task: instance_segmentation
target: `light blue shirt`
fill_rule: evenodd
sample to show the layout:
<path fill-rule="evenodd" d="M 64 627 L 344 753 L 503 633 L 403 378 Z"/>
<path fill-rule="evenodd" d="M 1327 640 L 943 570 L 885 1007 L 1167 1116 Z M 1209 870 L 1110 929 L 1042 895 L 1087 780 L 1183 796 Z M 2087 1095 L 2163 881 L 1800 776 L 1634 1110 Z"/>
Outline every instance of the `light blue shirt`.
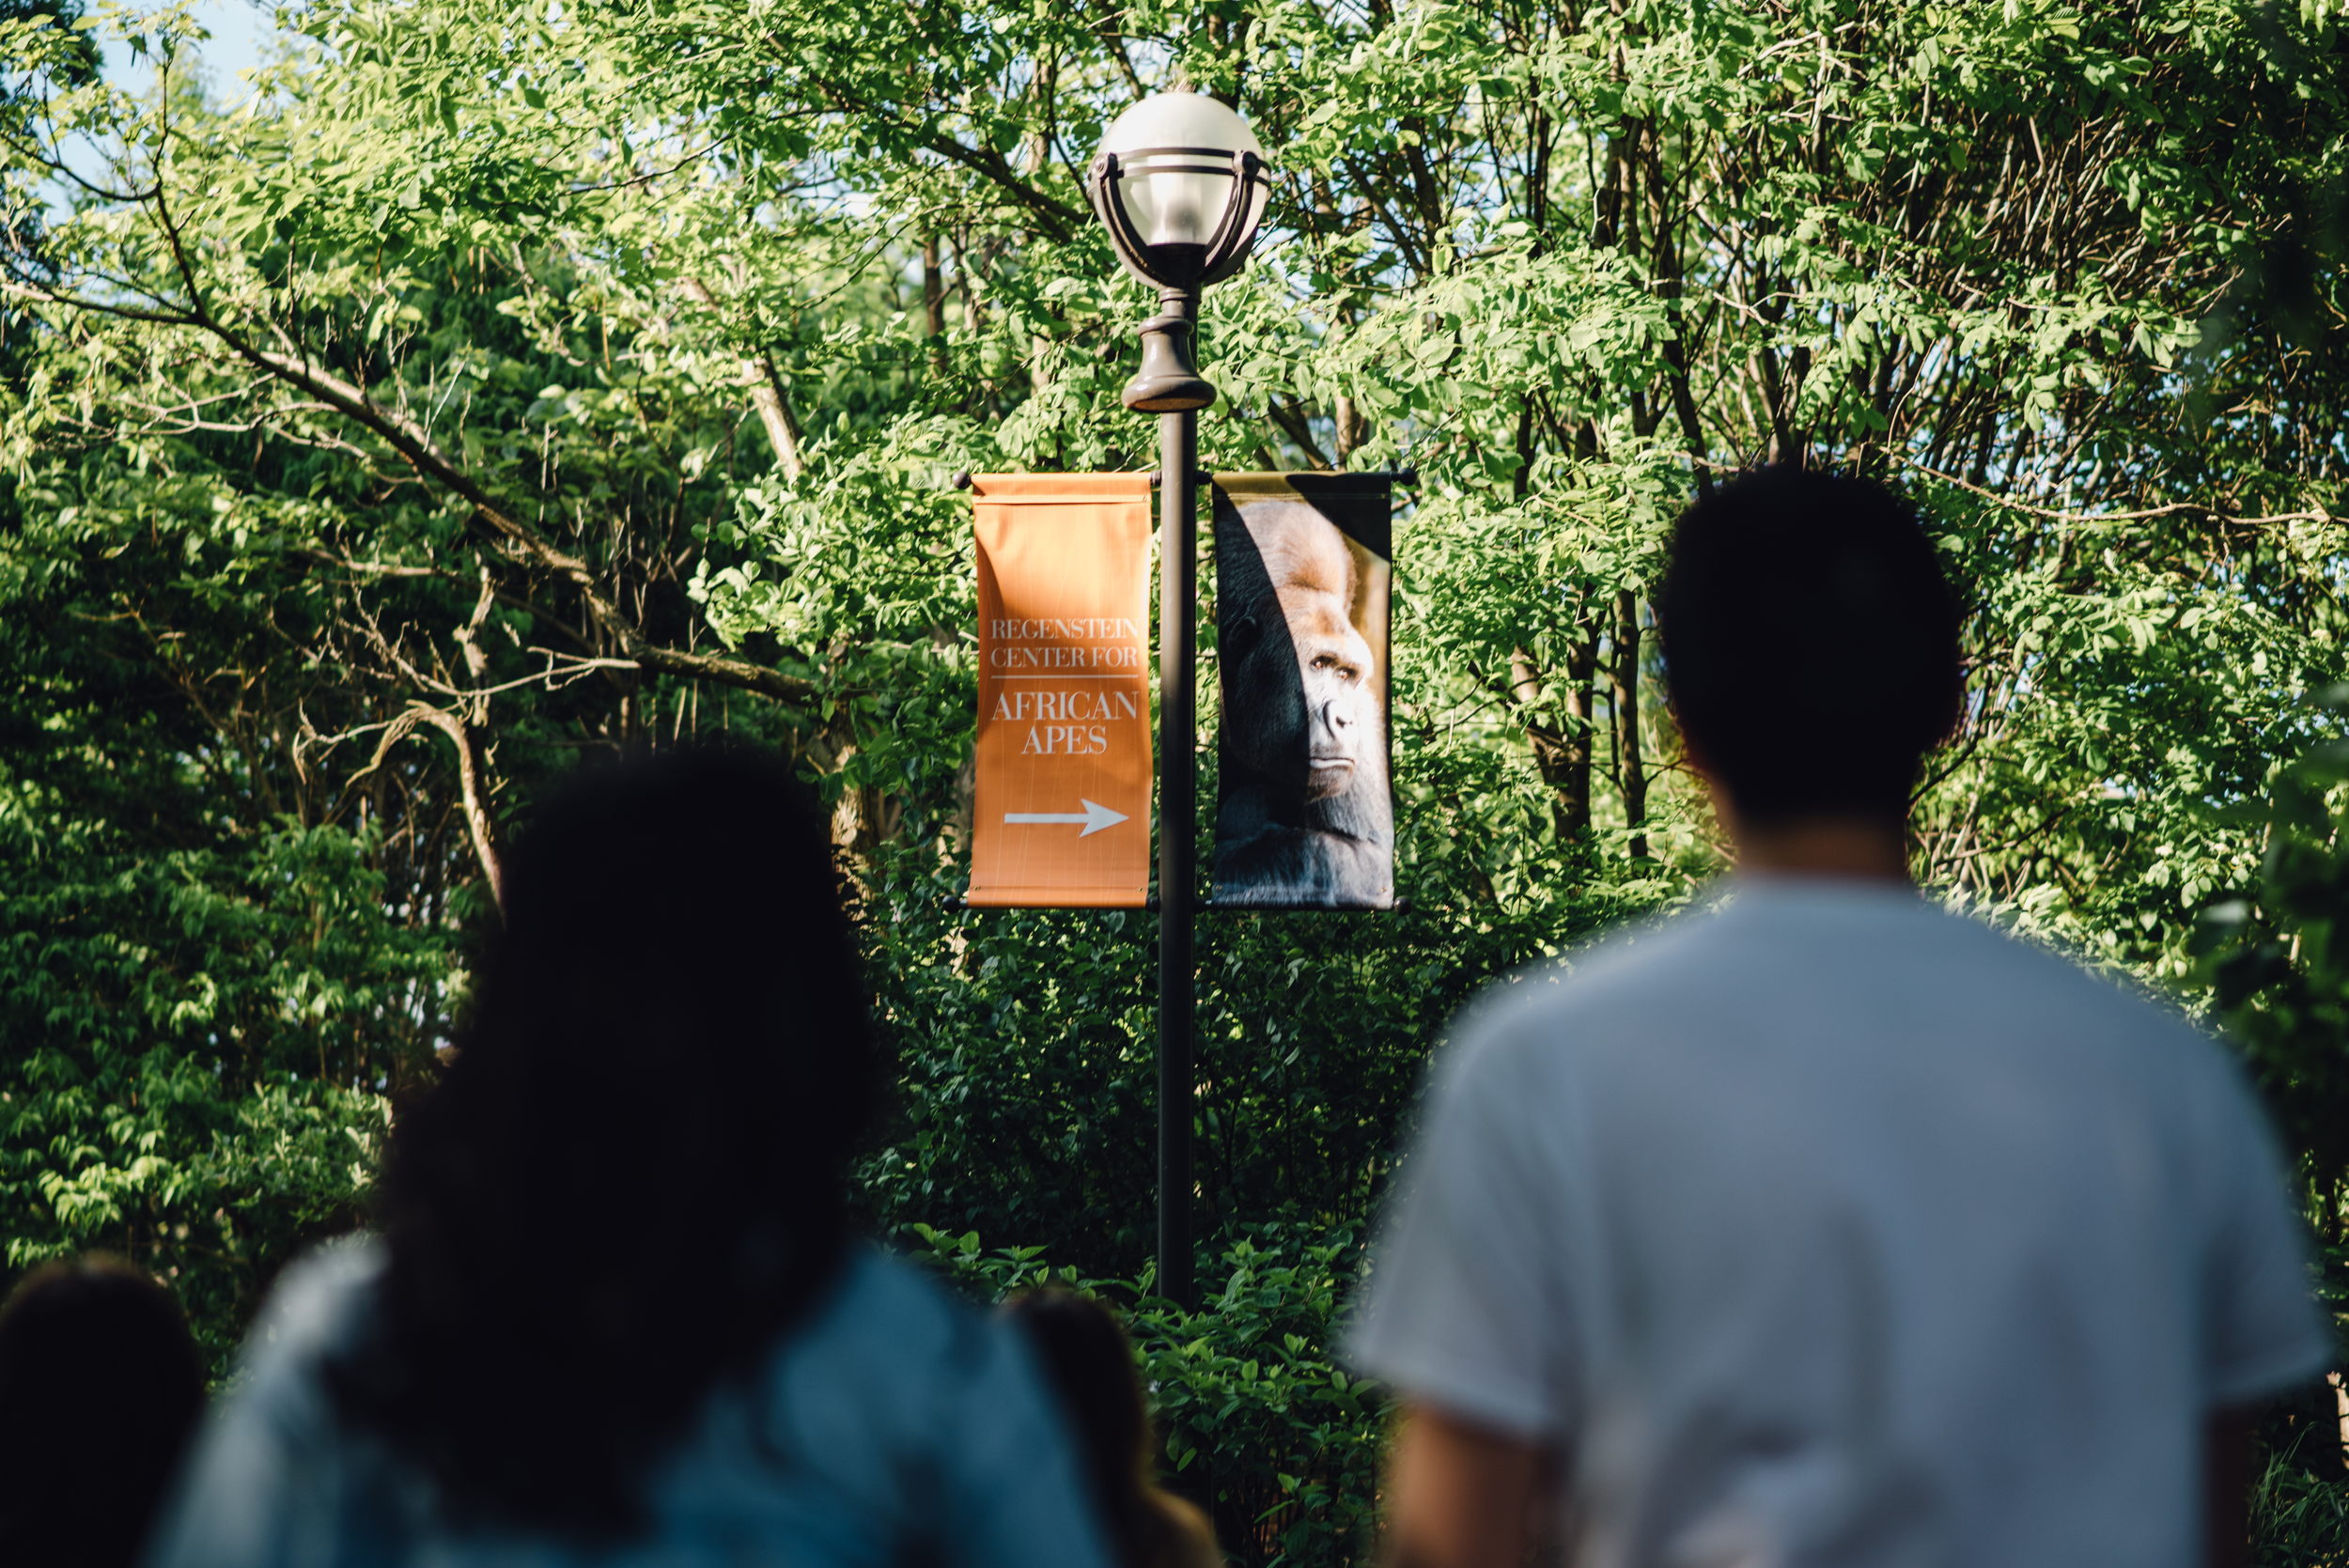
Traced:
<path fill-rule="evenodd" d="M 911 1562 L 946 1568 L 1110 1568 L 1091 1500 L 1058 1412 L 1015 1330 L 956 1302 L 913 1266 L 869 1247 L 856 1248 L 820 1300 L 753 1378 L 717 1389 L 693 1433 L 646 1478 L 649 1527 L 632 1541 L 588 1548 L 510 1530 L 451 1527 L 435 1505 L 432 1483 L 379 1439 L 345 1426 L 332 1406 L 321 1366 L 356 1333 L 386 1254 L 378 1243 L 333 1247 L 290 1271 L 245 1346 L 243 1376 L 203 1433 L 149 1555 L 149 1568 L 302 1568 L 372 1565 L 646 1568 L 724 1563 L 730 1568 L 868 1568 Z"/>

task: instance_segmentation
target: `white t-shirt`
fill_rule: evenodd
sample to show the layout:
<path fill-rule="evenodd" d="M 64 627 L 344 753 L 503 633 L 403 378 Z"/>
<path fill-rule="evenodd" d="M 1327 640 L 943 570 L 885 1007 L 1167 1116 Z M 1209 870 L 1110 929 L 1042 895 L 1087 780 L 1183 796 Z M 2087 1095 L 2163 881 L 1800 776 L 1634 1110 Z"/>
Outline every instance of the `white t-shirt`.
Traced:
<path fill-rule="evenodd" d="M 2331 1345 L 2310 1293 L 2300 1233 L 2261 1112 L 2220 1047 L 2147 1002 L 1897 887 L 1826 878 L 1745 878 L 1722 909 L 1631 935 L 1573 970 L 1522 974 L 1473 1008 L 1438 1064 L 1424 1134 L 1373 1268 L 1350 1358 L 1412 1399 L 1563 1451 L 1569 1541 L 1582 1568 L 1868 1564 L 2156 1568 L 2199 1560 L 2200 1437 L 2207 1411 L 2252 1400 L 2322 1369 Z"/>

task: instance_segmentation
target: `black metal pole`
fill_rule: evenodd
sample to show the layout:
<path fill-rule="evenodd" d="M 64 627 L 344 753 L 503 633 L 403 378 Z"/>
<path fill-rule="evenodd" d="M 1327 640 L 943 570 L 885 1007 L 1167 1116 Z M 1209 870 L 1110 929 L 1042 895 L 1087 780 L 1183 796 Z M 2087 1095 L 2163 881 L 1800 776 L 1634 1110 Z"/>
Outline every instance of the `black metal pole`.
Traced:
<path fill-rule="evenodd" d="M 1194 1064 L 1193 1061 L 1194 984 L 1193 916 L 1196 817 L 1195 713 L 1196 410 L 1160 414 L 1159 903 L 1159 1293 L 1187 1310 L 1196 1307 L 1192 1231 Z"/>

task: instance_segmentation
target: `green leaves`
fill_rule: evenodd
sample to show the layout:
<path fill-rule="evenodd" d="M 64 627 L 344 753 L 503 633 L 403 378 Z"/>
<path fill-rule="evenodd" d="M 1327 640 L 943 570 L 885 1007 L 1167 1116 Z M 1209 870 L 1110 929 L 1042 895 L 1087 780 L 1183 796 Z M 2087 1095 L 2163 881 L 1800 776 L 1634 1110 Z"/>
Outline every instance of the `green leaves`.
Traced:
<path fill-rule="evenodd" d="M 1204 1305 L 1190 1314 L 1151 1295 L 1151 1275 L 1111 1281 L 1084 1279 L 1075 1267 L 1052 1267 L 1044 1249 L 1023 1247 L 982 1253 L 976 1233 L 951 1239 L 925 1223 L 904 1229 L 925 1246 L 913 1253 L 981 1302 L 993 1303 L 1019 1290 L 1054 1285 L 1097 1295 L 1119 1307 L 1135 1345 L 1138 1375 L 1149 1394 L 1166 1468 L 1212 1484 L 1214 1522 L 1223 1549 L 1243 1561 L 1271 1565 L 1335 1565 L 1361 1561 L 1372 1545 L 1379 1459 L 1394 1408 L 1383 1389 L 1351 1379 L 1334 1361 L 1334 1341 L 1359 1267 L 1360 1245 L 1351 1230 L 1318 1235 L 1278 1226 L 1252 1226 L 1202 1270 Z"/>
<path fill-rule="evenodd" d="M 12 871 L 0 897 L 0 1198 L 11 1272 L 93 1248 L 125 1253 L 172 1281 L 218 1370 L 278 1264 L 303 1245 L 354 1225 L 389 1117 L 389 1100 L 348 1080 L 366 1038 L 395 1058 L 398 1013 L 437 994 L 450 980 L 440 945 L 389 923 L 360 845 L 332 831 L 284 832 L 259 844 L 149 859 L 17 776 L 0 778 L 0 846 Z M 344 1064 L 341 1081 L 315 1070 L 331 1058 Z"/>
<path fill-rule="evenodd" d="M 2260 827 L 2266 843 L 2255 877 L 2247 877 L 2203 903 L 2191 947 L 2220 1010 L 2247 1055 L 2307 1180 L 2318 1235 L 2334 1250 L 2327 1283 L 2337 1310 L 2349 1309 L 2349 1272 L 2343 1272 L 2341 1215 L 2349 1206 L 2349 738 L 2341 738 L 2349 692 L 2335 689 L 2318 708 L 2320 725 L 2334 735 L 2277 769 L 2263 806 L 2240 808 L 2239 820 Z"/>

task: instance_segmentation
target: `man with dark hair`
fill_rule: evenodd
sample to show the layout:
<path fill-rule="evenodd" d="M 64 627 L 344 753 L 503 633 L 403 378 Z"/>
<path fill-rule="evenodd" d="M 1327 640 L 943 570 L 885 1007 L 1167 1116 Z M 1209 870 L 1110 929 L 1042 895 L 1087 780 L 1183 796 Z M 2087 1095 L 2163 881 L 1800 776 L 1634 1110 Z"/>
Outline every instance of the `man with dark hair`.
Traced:
<path fill-rule="evenodd" d="M 1373 1272 L 1352 1358 L 1406 1398 L 1388 1488 L 1390 1556 L 1398 1568 L 1518 1568 L 1548 1530 L 1573 1561 L 1627 1568 L 1907 1564 L 2153 1568 L 2238 1559 L 2244 1536 L 2245 1411 L 2328 1359 L 2279 1162 L 2247 1085 L 2218 1047 L 2150 1003 L 1921 898 L 1907 881 L 1906 814 L 1923 759 L 1963 711 L 1958 607 L 1915 515 L 1877 486 L 1776 469 L 1728 484 L 1680 519 L 1657 609 L 1671 692 L 1686 742 L 1738 851 L 1721 907 L 1611 945 L 1560 977 L 1521 976 L 1474 1009 L 1437 1063 L 1424 1131 Z"/>

